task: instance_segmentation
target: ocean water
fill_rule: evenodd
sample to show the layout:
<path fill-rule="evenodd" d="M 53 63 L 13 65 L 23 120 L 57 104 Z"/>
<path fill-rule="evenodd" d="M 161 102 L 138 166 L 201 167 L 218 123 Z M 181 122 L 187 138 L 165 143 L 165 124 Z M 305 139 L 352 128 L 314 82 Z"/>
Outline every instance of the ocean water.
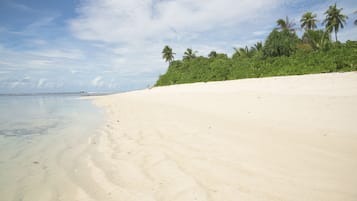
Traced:
<path fill-rule="evenodd" d="M 101 111 L 91 104 L 90 100 L 80 99 L 80 97 L 75 95 L 62 96 L 58 95 L 53 96 L 49 95 L 45 96 L 0 96 L 0 201 L 51 200 L 73 200 L 71 196 L 78 192 L 79 184 L 78 167 L 81 160 L 86 154 L 90 144 L 90 138 L 97 134 L 99 126 L 103 121 L 103 115 Z"/>

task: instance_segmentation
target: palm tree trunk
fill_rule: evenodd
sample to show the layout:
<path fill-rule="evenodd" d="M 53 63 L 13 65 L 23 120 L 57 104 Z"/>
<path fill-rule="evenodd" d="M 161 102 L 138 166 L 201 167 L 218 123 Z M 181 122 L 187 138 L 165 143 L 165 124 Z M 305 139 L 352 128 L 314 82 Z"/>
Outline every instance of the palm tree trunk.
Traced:
<path fill-rule="evenodd" d="M 337 36 L 337 30 L 335 28 L 335 35 L 336 43 L 338 41 Z"/>

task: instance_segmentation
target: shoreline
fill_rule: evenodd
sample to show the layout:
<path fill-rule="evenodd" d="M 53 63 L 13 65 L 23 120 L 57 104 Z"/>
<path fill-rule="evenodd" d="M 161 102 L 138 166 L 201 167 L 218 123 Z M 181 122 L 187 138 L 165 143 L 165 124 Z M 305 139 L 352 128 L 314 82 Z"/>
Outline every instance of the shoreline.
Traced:
<path fill-rule="evenodd" d="M 357 126 L 354 122 L 357 117 L 357 72 L 344 73 L 318 74 L 295 76 L 244 79 L 219 82 L 197 83 L 161 87 L 98 97 L 90 97 L 95 105 L 105 110 L 107 120 L 101 134 L 96 141 L 96 155 L 93 159 L 98 167 L 92 167 L 92 175 L 95 181 L 109 191 L 101 198 L 105 200 L 115 199 L 134 200 L 306 200 L 357 200 L 357 190 L 352 186 L 357 186 L 357 173 L 355 173 L 357 149 Z"/>

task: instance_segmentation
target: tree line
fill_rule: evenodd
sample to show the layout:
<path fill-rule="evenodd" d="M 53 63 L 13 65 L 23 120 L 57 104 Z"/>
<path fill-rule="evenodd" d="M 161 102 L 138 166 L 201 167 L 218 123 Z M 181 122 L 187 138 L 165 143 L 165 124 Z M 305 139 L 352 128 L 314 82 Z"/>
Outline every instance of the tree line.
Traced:
<path fill-rule="evenodd" d="M 212 50 L 207 56 L 209 57 L 197 56 L 197 52 L 189 48 L 185 51 L 182 60 L 175 60 L 175 54 L 170 46 L 165 46 L 162 52 L 162 57 L 169 65 L 168 71 L 157 80 L 156 86 L 191 82 L 221 80 L 245 78 L 250 77 L 258 77 L 299 74 L 357 70 L 357 42 L 353 41 L 349 41 L 345 43 L 338 42 L 338 32 L 345 27 L 348 16 L 342 13 L 342 9 L 335 4 L 328 7 L 325 13 L 325 19 L 321 22 L 325 29 L 317 29 L 319 21 L 316 14 L 309 12 L 304 13 L 300 20 L 300 28 L 297 28 L 295 23 L 287 18 L 277 20 L 277 27 L 273 29 L 264 42 L 258 42 L 251 47 L 238 48 L 234 48 L 234 54 L 230 57 L 223 53 L 218 53 Z M 300 29 L 305 31 L 300 39 L 296 33 Z M 330 39 L 333 33 L 335 42 Z M 357 20 L 353 23 L 357 24 Z"/>

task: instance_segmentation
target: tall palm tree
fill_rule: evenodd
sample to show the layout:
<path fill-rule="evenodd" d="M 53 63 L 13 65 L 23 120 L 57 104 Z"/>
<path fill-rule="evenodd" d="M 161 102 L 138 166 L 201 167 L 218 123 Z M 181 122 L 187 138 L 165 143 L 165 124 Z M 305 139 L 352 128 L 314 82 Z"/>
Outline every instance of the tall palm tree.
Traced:
<path fill-rule="evenodd" d="M 306 12 L 302 17 L 300 21 L 301 23 L 301 28 L 305 28 L 305 30 L 312 30 L 316 28 L 317 28 L 316 21 L 317 23 L 317 18 L 316 20 L 317 15 L 312 13 L 313 12 Z"/>
<path fill-rule="evenodd" d="M 194 51 L 190 48 L 188 48 L 184 53 L 183 59 L 186 60 L 192 59 L 196 57 L 196 55 L 197 51 Z"/>
<path fill-rule="evenodd" d="M 287 15 L 285 20 L 283 19 L 278 19 L 277 21 L 278 29 L 281 30 L 287 30 L 291 32 L 295 32 L 296 30 L 295 25 L 296 25 L 294 21 L 290 21 Z"/>
<path fill-rule="evenodd" d="M 175 52 L 174 54 L 171 47 L 170 49 L 170 47 L 166 45 L 163 50 L 162 53 L 162 58 L 166 61 L 164 62 L 168 62 L 171 63 L 174 59 Z"/>
<path fill-rule="evenodd" d="M 338 42 L 337 36 L 337 32 L 339 31 L 339 27 L 343 29 L 345 24 L 346 24 L 346 20 L 349 18 L 347 16 L 341 13 L 341 12 L 343 9 L 344 8 L 340 8 L 340 9 L 336 7 L 336 2 L 334 5 L 329 7 L 329 9 L 325 12 L 326 16 L 325 20 L 323 22 L 324 25 L 325 23 L 326 29 L 329 33 L 332 33 L 334 30 L 336 42 L 337 40 Z"/>

